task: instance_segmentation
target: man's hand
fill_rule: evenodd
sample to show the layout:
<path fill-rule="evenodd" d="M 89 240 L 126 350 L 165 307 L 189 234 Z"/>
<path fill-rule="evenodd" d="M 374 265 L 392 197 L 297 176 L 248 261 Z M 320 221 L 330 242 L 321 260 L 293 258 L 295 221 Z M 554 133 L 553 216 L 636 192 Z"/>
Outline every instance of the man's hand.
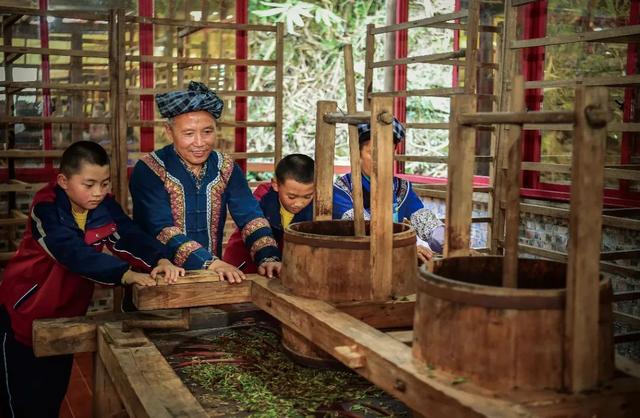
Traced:
<path fill-rule="evenodd" d="M 158 273 L 164 273 L 165 278 L 170 285 L 176 282 L 178 277 L 181 277 L 185 275 L 185 269 L 174 265 L 167 259 L 162 259 L 158 261 L 157 266 L 151 271 L 150 276 L 157 281 L 158 277 L 157 278 Z"/>
<path fill-rule="evenodd" d="M 282 268 L 282 263 L 278 261 L 266 261 L 261 264 L 258 268 L 258 274 L 266 277 L 271 279 L 276 276 L 279 276 Z"/>
<path fill-rule="evenodd" d="M 419 245 L 417 247 L 417 253 L 418 265 L 421 265 L 432 259 L 433 255 L 433 253 L 429 248 Z"/>
<path fill-rule="evenodd" d="M 230 283 L 240 283 L 246 279 L 244 273 L 237 268 L 232 265 L 225 262 L 220 259 L 216 259 L 209 265 L 208 269 L 213 271 L 218 274 L 221 281 L 227 280 Z"/>
<path fill-rule="evenodd" d="M 123 276 L 121 280 L 123 284 L 128 285 L 138 284 L 144 286 L 149 286 L 156 285 L 156 280 L 148 274 L 135 272 L 128 270 Z"/>

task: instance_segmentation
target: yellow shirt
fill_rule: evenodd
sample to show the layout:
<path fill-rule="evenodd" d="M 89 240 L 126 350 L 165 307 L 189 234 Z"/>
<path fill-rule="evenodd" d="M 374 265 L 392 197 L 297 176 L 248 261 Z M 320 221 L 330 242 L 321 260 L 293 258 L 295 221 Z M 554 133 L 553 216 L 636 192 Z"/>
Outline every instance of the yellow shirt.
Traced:
<path fill-rule="evenodd" d="M 85 210 L 82 212 L 76 212 L 73 208 L 72 210 L 72 214 L 79 228 L 83 231 L 85 230 L 86 223 L 87 219 L 88 212 L 89 211 Z"/>
<path fill-rule="evenodd" d="M 281 206 L 280 209 L 281 220 L 283 228 L 283 229 L 288 227 L 291 223 L 295 215 L 286 210 L 284 206 Z"/>

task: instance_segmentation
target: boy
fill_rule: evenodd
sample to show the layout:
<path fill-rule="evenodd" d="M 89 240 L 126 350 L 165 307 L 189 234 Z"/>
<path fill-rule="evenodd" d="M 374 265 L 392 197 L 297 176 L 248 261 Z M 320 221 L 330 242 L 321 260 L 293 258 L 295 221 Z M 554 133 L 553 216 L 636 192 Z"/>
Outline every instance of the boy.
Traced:
<path fill-rule="evenodd" d="M 164 273 L 169 282 L 174 282 L 185 271 L 171 264 L 165 257 L 165 247 L 154 239 L 143 234 L 108 192 L 110 188 L 110 169 L 108 155 L 100 145 L 89 141 L 79 141 L 67 148 L 63 154 L 57 179 L 35 194 L 23 239 L 16 253 L 5 269 L 0 287 L 0 390 L 4 417 L 57 417 L 68 385 L 72 364 L 72 355 L 35 358 L 32 351 L 32 324 L 35 319 L 46 318 L 71 317 L 85 314 L 91 299 L 95 282 L 106 285 L 127 284 L 154 285 L 158 273 Z M 114 256 L 101 252 L 106 246 Z M 131 267 L 147 272 L 134 272 Z"/>
<path fill-rule="evenodd" d="M 264 215 L 269 222 L 278 246 L 282 251 L 284 230 L 292 223 L 311 220 L 313 216 L 312 202 L 314 194 L 314 160 L 304 154 L 292 154 L 283 158 L 277 165 L 275 175 L 270 184 L 262 184 L 254 191 L 254 196 L 259 202 Z M 240 232 L 237 228 L 230 238 L 223 255 L 224 261 L 235 266 L 243 266 L 242 270 L 246 273 L 255 273 L 257 269 L 251 258 L 250 254 L 243 242 Z"/>

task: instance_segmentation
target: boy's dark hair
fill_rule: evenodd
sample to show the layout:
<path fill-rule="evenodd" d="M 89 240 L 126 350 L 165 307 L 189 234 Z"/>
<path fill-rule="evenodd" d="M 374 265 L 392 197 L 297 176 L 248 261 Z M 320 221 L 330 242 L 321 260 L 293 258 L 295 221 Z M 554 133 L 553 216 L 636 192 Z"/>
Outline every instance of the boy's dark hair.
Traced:
<path fill-rule="evenodd" d="M 291 154 L 284 157 L 276 166 L 275 175 L 279 184 L 283 184 L 288 179 L 292 179 L 298 182 L 305 184 L 313 183 L 314 179 L 314 160 L 308 156 L 303 154 Z"/>
<path fill-rule="evenodd" d="M 102 146 L 94 142 L 88 141 L 78 141 L 71 145 L 64 151 L 60 161 L 60 172 L 68 177 L 79 172 L 83 162 L 95 165 L 102 166 L 109 165 L 109 156 Z"/>

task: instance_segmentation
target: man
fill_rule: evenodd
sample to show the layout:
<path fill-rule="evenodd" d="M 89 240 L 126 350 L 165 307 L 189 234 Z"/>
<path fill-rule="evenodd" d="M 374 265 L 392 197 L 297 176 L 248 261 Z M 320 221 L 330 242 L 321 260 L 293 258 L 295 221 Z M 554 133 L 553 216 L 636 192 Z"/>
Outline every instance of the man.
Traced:
<path fill-rule="evenodd" d="M 231 157 L 213 149 L 216 138 L 216 120 L 220 118 L 224 102 L 203 83 L 191 81 L 187 90 L 156 95 L 156 101 L 160 114 L 166 119 L 165 132 L 173 143 L 145 156 L 136 164 L 130 182 L 130 188 L 133 204 L 133 218 L 149 233 L 168 246 L 173 263 L 188 270 L 199 269 L 210 269 L 219 274 L 221 279 L 234 283 L 242 281 L 245 277 L 238 268 L 221 260 L 223 232 L 228 208 L 258 268 L 258 273 L 270 277 L 279 274 L 281 267 L 279 251 L 268 222 L 264 217 L 258 203 L 252 195 L 244 174 Z"/>

